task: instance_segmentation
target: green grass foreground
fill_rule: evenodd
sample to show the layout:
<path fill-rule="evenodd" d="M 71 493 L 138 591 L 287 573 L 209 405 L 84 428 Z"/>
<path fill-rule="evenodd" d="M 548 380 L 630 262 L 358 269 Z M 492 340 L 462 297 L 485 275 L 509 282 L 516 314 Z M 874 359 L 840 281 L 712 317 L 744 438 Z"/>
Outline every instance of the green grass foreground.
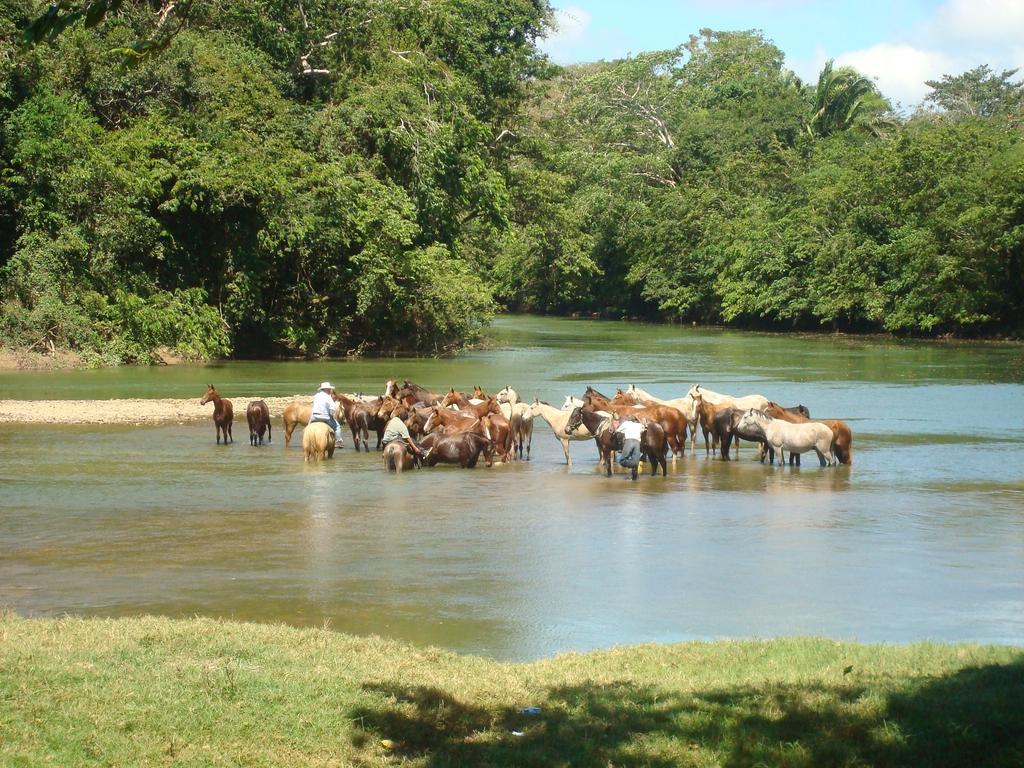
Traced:
<path fill-rule="evenodd" d="M 0 765 L 168 765 L 657 766 L 1024 766 L 1024 651 L 1018 648 L 965 645 L 869 645 L 813 639 L 644 645 L 515 665 L 330 631 L 200 619 L 32 620 L 0 615 Z M 518 712 L 524 706 L 541 706 L 538 716 Z"/>

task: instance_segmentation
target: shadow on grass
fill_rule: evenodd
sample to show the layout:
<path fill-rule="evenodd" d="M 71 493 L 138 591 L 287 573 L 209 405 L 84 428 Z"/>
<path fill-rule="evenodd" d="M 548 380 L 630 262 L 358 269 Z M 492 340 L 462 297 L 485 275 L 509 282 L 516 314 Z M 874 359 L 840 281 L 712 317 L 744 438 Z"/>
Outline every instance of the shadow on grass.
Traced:
<path fill-rule="evenodd" d="M 739 687 L 684 694 L 626 682 L 551 688 L 539 700 L 524 703 L 542 706 L 542 713 L 533 716 L 507 708 L 491 708 L 463 702 L 436 688 L 369 685 L 363 689 L 381 696 L 381 707 L 358 710 L 353 717 L 362 724 L 355 742 L 371 749 L 385 739 L 394 760 L 414 759 L 428 766 L 606 766 L 666 768 L 679 765 L 770 766 L 1024 766 L 1024 661 L 1010 665 L 965 669 L 950 677 L 909 682 L 896 694 L 856 685 Z"/>

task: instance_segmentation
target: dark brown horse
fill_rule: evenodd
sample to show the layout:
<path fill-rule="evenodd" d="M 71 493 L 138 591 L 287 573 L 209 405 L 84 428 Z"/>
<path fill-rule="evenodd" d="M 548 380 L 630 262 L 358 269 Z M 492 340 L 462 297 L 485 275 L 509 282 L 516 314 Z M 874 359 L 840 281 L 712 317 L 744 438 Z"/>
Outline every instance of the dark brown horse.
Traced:
<path fill-rule="evenodd" d="M 744 412 L 742 408 L 725 407 L 716 411 L 712 424 L 713 433 L 718 441 L 722 460 L 730 460 L 730 451 L 733 440 L 741 438 L 761 445 L 761 461 L 766 454 L 773 455 L 772 449 L 767 443 L 763 430 L 753 427 L 740 427 L 739 423 Z"/>
<path fill-rule="evenodd" d="M 208 388 L 200 401 L 200 405 L 204 405 L 209 402 L 213 402 L 214 406 L 213 416 L 217 437 L 217 444 L 220 444 L 220 437 L 223 432 L 225 445 L 233 441 L 232 433 L 233 411 L 233 406 L 230 400 L 221 398 L 212 384 L 208 384 Z"/>
<path fill-rule="evenodd" d="M 656 475 L 659 463 L 662 469 L 663 477 L 667 475 L 667 462 L 668 440 L 660 424 L 654 420 L 643 421 L 644 430 L 641 434 L 641 456 L 651 464 L 651 477 Z M 615 442 L 615 450 L 622 451 L 625 436 L 616 430 L 613 434 Z M 636 480 L 638 473 L 638 467 L 631 467 L 631 479 Z"/>
<path fill-rule="evenodd" d="M 250 433 L 250 442 L 251 446 L 262 445 L 264 432 L 267 432 L 267 443 L 272 442 L 272 432 L 269 408 L 264 400 L 259 400 L 248 403 L 246 415 Z"/>
<path fill-rule="evenodd" d="M 437 438 L 428 452 L 424 460 L 425 465 L 432 467 L 439 463 L 457 464 L 463 468 L 472 468 L 476 466 L 479 456 L 483 453 L 487 467 L 493 465 L 494 443 L 484 436 L 474 432 L 459 432 Z"/>
<path fill-rule="evenodd" d="M 584 399 L 584 407 L 593 410 L 601 410 L 621 416 L 626 415 L 632 416 L 642 422 L 657 421 L 664 432 L 675 455 L 680 456 L 684 455 L 688 421 L 684 413 L 677 408 L 661 405 L 636 408 L 632 406 L 616 404 L 588 386 Z"/>
<path fill-rule="evenodd" d="M 402 386 L 394 396 L 398 399 L 406 400 L 410 404 L 414 402 L 421 401 L 429 405 L 439 404 L 445 395 L 432 392 L 406 379 Z M 410 403 L 409 398 L 412 398 Z"/>
<path fill-rule="evenodd" d="M 382 402 L 381 397 L 368 403 L 352 399 L 343 394 L 335 393 L 333 398 L 341 404 L 346 420 L 349 424 L 355 448 L 358 453 L 361 440 L 364 451 L 368 452 L 368 438 L 369 432 L 374 431 L 377 435 L 376 449 L 380 450 L 382 446 L 383 434 L 386 421 L 377 414 Z"/>
<path fill-rule="evenodd" d="M 594 436 L 599 452 L 599 461 L 605 465 L 606 475 L 611 477 L 613 455 L 620 447 L 611 426 L 612 419 L 581 407 L 575 407 L 571 413 L 565 427 L 566 434 L 573 435 L 580 426 L 585 426 Z"/>

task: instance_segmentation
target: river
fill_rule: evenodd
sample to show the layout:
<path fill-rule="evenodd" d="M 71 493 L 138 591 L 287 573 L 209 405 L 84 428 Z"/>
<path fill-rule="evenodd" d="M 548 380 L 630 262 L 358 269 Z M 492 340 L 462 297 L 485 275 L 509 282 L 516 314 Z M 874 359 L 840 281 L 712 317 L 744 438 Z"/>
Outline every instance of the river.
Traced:
<path fill-rule="evenodd" d="M 889 339 L 769 334 L 585 320 L 503 317 L 494 324 L 495 347 L 444 359 L 372 359 L 326 362 L 228 362 L 216 365 L 0 374 L 0 398 L 200 397 L 209 381 L 224 394 L 311 392 L 325 378 L 343 389 L 379 392 L 388 375 L 413 379 L 424 386 L 497 389 L 507 384 L 556 404 L 589 384 L 609 393 L 632 382 L 665 397 L 683 395 L 693 382 L 736 394 L 760 392 L 786 405 L 804 403 L 816 417 L 843 417 L 854 430 L 854 466 L 820 469 L 811 456 L 800 469 L 761 466 L 747 447 L 737 463 L 705 459 L 703 449 L 671 465 L 668 478 L 605 478 L 597 472 L 593 444 L 573 443 L 571 469 L 546 425 L 537 423 L 532 461 L 469 471 L 446 468 L 386 476 L 378 454 L 356 454 L 348 447 L 322 466 L 304 466 L 298 441 L 285 451 L 278 419 L 272 446 L 249 447 L 243 418 L 235 423 L 236 444 L 217 447 L 212 423 L 61 428 L 6 424 L 0 434 L 0 604 L 28 616 L 204 615 L 315 626 L 393 637 L 503 659 L 528 659 L 619 644 L 808 634 L 866 641 L 904 642 L 923 639 L 1024 644 L 1024 348 L 1015 345 L 894 341 Z"/>

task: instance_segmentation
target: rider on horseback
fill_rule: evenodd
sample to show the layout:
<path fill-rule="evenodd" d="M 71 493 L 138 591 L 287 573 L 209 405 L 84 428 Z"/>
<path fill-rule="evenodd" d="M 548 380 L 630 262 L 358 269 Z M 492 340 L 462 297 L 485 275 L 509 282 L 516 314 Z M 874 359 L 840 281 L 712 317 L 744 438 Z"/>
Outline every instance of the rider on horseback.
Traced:
<path fill-rule="evenodd" d="M 336 405 L 333 395 L 334 389 L 330 382 L 325 381 L 321 383 L 319 390 L 314 396 L 309 424 L 319 421 L 328 424 L 334 431 L 337 445 L 341 447 L 343 436 L 341 426 L 334 417 Z"/>
<path fill-rule="evenodd" d="M 417 464 L 421 461 L 424 455 L 422 450 L 411 437 L 407 426 L 403 420 L 397 415 L 393 415 L 391 419 L 387 422 L 383 436 L 383 445 L 385 448 L 388 444 L 397 440 L 404 440 L 406 447 L 412 454 Z"/>

